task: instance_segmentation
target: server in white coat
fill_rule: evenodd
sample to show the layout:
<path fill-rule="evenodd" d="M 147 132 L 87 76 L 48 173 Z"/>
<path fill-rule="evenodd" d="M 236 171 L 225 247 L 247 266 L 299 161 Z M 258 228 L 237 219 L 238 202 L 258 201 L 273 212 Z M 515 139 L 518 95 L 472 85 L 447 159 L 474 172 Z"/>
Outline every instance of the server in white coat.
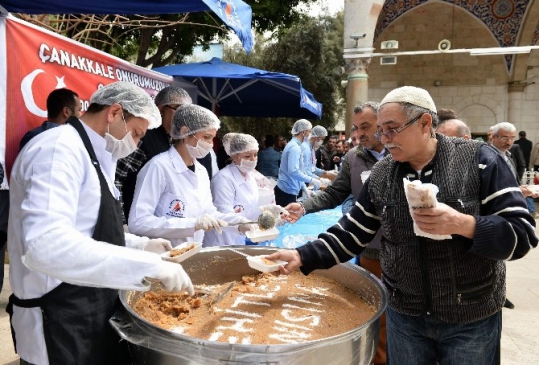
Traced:
<path fill-rule="evenodd" d="M 207 171 L 196 159 L 205 157 L 209 152 L 220 124 L 218 117 L 208 109 L 193 104 L 181 106 L 174 114 L 171 135 L 174 139 L 172 147 L 167 151 L 156 156 L 146 164 L 138 174 L 134 197 L 129 216 L 128 226 L 130 232 L 151 237 L 161 237 L 169 239 L 174 247 L 184 242 L 203 242 L 204 231 L 216 230 L 220 233 L 230 223 L 248 222 L 247 218 L 231 213 L 220 213 L 213 204 L 210 186 L 210 181 Z M 233 229 L 243 233 L 253 228 L 251 224 L 241 224 Z"/>
<path fill-rule="evenodd" d="M 91 98 L 88 110 L 80 119 L 71 116 L 66 125 L 45 131 L 30 141 L 18 156 L 13 167 L 10 184 L 11 207 L 8 230 L 8 246 L 10 258 L 10 282 L 13 292 L 8 305 L 16 348 L 23 364 L 121 364 L 120 340 L 107 321 L 120 306 L 117 289 L 146 290 L 143 280 L 147 276 L 160 280 L 167 289 L 193 291 L 191 281 L 180 265 L 164 261 L 155 253 L 124 247 L 129 246 L 162 252 L 171 242 L 124 235 L 117 192 L 113 185 L 116 160 L 132 152 L 148 128 L 154 128 L 160 124 L 159 112 L 148 95 L 141 89 L 131 83 L 119 82 L 100 88 Z"/>
<path fill-rule="evenodd" d="M 288 214 L 284 208 L 274 204 L 265 205 L 259 208 L 258 199 L 258 186 L 253 174 L 256 166 L 259 146 L 257 140 L 251 135 L 239 133 L 229 133 L 224 136 L 222 141 L 226 154 L 231 157 L 232 163 L 223 168 L 213 179 L 211 183 L 211 190 L 214 204 L 220 212 L 234 214 L 245 217 L 248 221 L 256 221 L 262 210 L 270 210 L 278 219 L 281 213 Z M 218 234 L 214 231 L 206 232 L 204 239 L 204 247 L 212 246 L 239 245 L 245 244 L 245 236 L 236 230 L 229 227 L 223 229 L 222 234 Z"/>

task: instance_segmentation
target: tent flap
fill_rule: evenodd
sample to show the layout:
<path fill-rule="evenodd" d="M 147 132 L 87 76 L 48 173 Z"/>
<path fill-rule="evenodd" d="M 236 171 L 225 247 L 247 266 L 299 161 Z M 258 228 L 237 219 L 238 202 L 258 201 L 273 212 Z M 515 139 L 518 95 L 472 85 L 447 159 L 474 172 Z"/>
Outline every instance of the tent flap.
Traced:
<path fill-rule="evenodd" d="M 48 0 L 0 0 L 0 6 L 13 13 L 34 14 L 123 14 L 127 15 L 138 14 L 169 14 L 205 11 L 212 11 L 229 27 L 237 34 L 247 52 L 251 51 L 253 42 L 251 28 L 252 11 L 250 6 L 240 0 L 162 0 L 158 1 L 146 0 L 104 0 L 82 1 Z"/>

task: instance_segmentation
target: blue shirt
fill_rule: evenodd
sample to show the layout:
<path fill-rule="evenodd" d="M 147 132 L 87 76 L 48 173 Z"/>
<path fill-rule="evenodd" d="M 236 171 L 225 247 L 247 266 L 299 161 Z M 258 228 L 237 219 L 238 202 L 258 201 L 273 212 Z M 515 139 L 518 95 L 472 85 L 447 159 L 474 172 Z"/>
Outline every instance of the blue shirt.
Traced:
<path fill-rule="evenodd" d="M 258 153 L 258 161 L 256 169 L 262 174 L 266 176 L 277 178 L 278 176 L 282 154 L 276 150 L 272 146 L 263 150 Z"/>
<path fill-rule="evenodd" d="M 301 145 L 303 152 L 303 157 L 305 169 L 305 173 L 311 177 L 316 178 L 325 171 L 316 167 L 316 155 L 314 149 L 309 141 L 304 141 Z"/>
<path fill-rule="evenodd" d="M 305 169 L 303 155 L 303 150 L 301 146 L 301 142 L 294 136 L 287 144 L 283 152 L 278 178 L 277 186 L 284 192 L 288 194 L 298 195 L 302 188 L 306 188 L 304 184 L 311 181 L 313 178 L 305 173 Z"/>

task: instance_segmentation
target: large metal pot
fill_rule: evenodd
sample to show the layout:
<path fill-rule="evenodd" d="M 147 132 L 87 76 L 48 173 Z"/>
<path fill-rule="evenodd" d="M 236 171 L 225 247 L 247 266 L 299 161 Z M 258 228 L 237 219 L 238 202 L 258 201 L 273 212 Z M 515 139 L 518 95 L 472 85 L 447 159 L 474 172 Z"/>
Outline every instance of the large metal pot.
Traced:
<path fill-rule="evenodd" d="M 379 318 L 387 306 L 387 294 L 384 287 L 376 277 L 359 267 L 349 264 L 335 266 L 328 270 L 317 270 L 317 274 L 331 278 L 356 292 L 376 310 L 375 314 L 367 323 L 350 331 L 329 338 L 297 344 L 275 345 L 255 345 L 231 344 L 204 340 L 190 337 L 159 328 L 144 319 L 134 312 L 130 305 L 132 301 L 137 299 L 140 293 L 129 291 L 120 291 L 120 300 L 127 311 L 120 311 L 111 319 L 111 323 L 121 337 L 128 341 L 133 360 L 139 365 L 196 365 L 283 364 L 291 365 L 320 364 L 327 365 L 362 364 L 369 365 L 376 350 L 379 331 Z M 240 280 L 242 275 L 258 273 L 249 267 L 245 258 L 222 247 L 205 248 L 182 264 L 195 284 L 219 284 L 234 280 Z M 276 250 L 268 247 L 236 246 L 235 248 L 252 255 L 270 254 Z"/>

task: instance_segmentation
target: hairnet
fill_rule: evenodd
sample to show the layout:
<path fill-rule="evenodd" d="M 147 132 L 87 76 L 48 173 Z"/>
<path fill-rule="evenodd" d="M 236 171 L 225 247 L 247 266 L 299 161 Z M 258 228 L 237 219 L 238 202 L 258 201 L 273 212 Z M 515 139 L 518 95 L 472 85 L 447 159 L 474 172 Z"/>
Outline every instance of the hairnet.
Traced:
<path fill-rule="evenodd" d="M 312 125 L 308 120 L 304 119 L 300 119 L 295 122 L 291 131 L 291 134 L 294 135 L 298 134 L 303 131 L 305 130 L 312 129 Z"/>
<path fill-rule="evenodd" d="M 159 91 L 159 92 L 155 97 L 154 101 L 157 106 L 162 105 L 168 105 L 175 104 L 182 105 L 191 104 L 192 100 L 189 94 L 183 88 L 176 86 L 168 86 Z"/>
<path fill-rule="evenodd" d="M 312 128 L 311 138 L 316 137 L 326 137 L 328 134 L 326 128 L 325 128 L 322 126 L 318 125 Z"/>
<path fill-rule="evenodd" d="M 257 140 L 252 136 L 248 134 L 238 133 L 227 133 L 223 138 L 222 142 L 226 153 L 230 156 L 240 153 L 254 150 L 258 151 L 259 147 Z"/>
<path fill-rule="evenodd" d="M 220 126 L 220 122 L 216 115 L 210 110 L 195 104 L 187 104 L 178 108 L 174 114 L 173 118 L 171 136 L 176 139 L 183 139 L 190 135 L 192 135 L 201 131 L 205 131 L 214 128 L 217 130 Z M 188 132 L 181 134 L 181 129 L 184 125 L 188 128 Z"/>
<path fill-rule="evenodd" d="M 90 99 L 90 104 L 96 104 L 109 106 L 116 103 L 120 104 L 124 110 L 137 117 L 145 119 L 150 123 L 148 129 L 158 128 L 161 124 L 161 116 L 159 111 L 151 97 L 141 88 L 128 82 L 123 81 L 119 81 L 107 85 L 94 92 Z"/>
<path fill-rule="evenodd" d="M 437 112 L 437 110 L 434 102 L 428 91 L 421 88 L 410 86 L 405 86 L 398 88 L 391 91 L 386 95 L 380 104 L 380 106 L 389 103 L 407 103 L 421 107 L 435 113 Z"/>

